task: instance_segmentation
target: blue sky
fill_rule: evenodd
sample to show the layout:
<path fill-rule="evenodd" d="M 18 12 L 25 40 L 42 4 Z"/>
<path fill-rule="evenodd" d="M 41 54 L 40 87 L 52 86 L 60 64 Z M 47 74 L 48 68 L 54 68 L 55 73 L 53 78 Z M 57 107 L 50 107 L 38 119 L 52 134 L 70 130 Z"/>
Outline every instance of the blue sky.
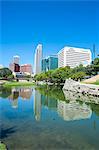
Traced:
<path fill-rule="evenodd" d="M 0 28 L 1 32 L 0 45 L 0 64 L 3 64 L 4 66 L 8 66 L 12 59 L 14 55 L 19 55 L 20 57 L 20 64 L 29 63 L 33 65 L 34 59 L 34 54 L 36 46 L 40 43 L 43 44 L 43 55 L 46 56 L 51 54 L 55 54 L 62 48 L 67 45 L 70 46 L 74 46 L 79 47 L 88 48 L 92 49 L 93 45 L 93 42 L 96 46 L 96 53 L 99 53 L 99 14 L 99 2 L 97 1 L 74 1 L 76 0 L 70 1 L 34 1 L 26 1 L 21 0 L 23 1 L 4 1 L 0 2 L 1 12 L 1 24 Z"/>

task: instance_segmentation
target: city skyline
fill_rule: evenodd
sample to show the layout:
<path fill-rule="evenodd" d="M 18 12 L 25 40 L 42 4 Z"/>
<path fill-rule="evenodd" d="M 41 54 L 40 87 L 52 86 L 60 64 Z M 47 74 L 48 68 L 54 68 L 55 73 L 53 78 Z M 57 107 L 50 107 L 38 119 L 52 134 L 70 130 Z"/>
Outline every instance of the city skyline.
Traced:
<path fill-rule="evenodd" d="M 96 46 L 96 52 L 98 55 L 99 51 L 99 29 L 98 31 L 99 24 L 98 15 L 99 11 L 98 9 L 99 3 L 95 1 L 96 2 L 84 2 L 86 1 L 79 2 L 75 1 L 69 2 L 64 1 L 60 2 L 59 1 L 49 2 L 40 2 L 28 1 L 30 2 L 23 1 L 19 2 L 5 1 L 4 2 L 0 2 L 0 4 L 2 8 L 1 14 L 2 34 L 0 45 L 0 63 L 4 66 L 8 66 L 11 59 L 14 55 L 19 55 L 21 58 L 21 64 L 32 64 L 32 65 L 34 69 L 34 55 L 36 47 L 40 42 L 43 46 L 43 49 L 44 57 L 56 54 L 61 49 L 65 46 L 69 46 L 86 48 L 93 49 L 93 44 L 97 45 Z M 6 55 L 4 57 L 4 54 L 8 54 Z M 5 59 L 2 58 L 5 57 Z"/>

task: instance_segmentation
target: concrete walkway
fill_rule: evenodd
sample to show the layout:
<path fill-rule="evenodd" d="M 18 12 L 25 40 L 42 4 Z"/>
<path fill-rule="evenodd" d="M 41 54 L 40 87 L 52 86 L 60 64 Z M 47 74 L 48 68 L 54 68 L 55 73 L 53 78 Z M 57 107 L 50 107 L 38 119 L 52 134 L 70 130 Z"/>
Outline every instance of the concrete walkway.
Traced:
<path fill-rule="evenodd" d="M 93 83 L 97 81 L 98 79 L 99 81 L 99 75 L 95 75 L 97 76 L 94 76 L 90 78 L 83 81 L 83 83 Z"/>

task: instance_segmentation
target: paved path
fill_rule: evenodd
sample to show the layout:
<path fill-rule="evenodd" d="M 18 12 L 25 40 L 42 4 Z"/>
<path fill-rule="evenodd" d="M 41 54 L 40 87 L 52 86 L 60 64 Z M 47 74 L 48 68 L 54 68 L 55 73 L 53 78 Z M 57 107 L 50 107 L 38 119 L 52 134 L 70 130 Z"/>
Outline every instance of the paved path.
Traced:
<path fill-rule="evenodd" d="M 97 76 L 94 76 L 90 78 L 83 81 L 83 83 L 93 83 L 97 81 L 98 79 L 99 81 L 99 75 L 95 75 Z"/>

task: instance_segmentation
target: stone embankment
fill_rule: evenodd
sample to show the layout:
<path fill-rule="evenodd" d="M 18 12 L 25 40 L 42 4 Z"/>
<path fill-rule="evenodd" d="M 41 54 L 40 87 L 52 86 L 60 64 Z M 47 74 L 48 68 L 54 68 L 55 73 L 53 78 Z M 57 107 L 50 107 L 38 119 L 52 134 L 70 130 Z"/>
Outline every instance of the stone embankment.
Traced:
<path fill-rule="evenodd" d="M 70 100 L 72 97 L 72 100 L 80 98 L 84 101 L 88 102 L 89 101 L 93 103 L 95 103 L 99 104 L 99 87 L 98 85 L 88 84 L 83 84 L 75 81 L 71 79 L 67 79 L 65 82 L 63 89 L 65 96 L 66 98 L 67 96 Z"/>

